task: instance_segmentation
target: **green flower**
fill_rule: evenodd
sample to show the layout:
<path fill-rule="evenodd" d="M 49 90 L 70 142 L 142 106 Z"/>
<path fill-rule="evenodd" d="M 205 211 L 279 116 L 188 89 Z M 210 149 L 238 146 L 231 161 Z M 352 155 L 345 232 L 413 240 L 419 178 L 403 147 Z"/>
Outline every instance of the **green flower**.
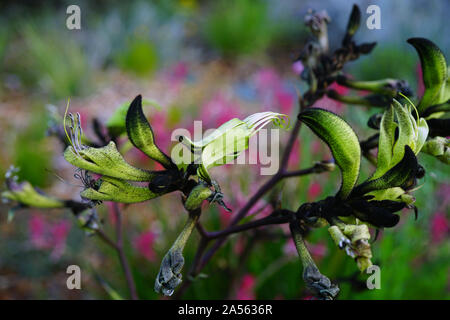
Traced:
<path fill-rule="evenodd" d="M 361 153 L 359 140 L 350 126 L 337 115 L 327 110 L 311 108 L 299 114 L 299 119 L 312 129 L 330 148 L 336 163 L 341 170 L 342 178 L 341 187 L 335 196 L 304 206 L 299 209 L 305 211 L 310 221 L 314 222 L 313 217 L 326 219 L 331 225 L 329 232 L 339 247 L 346 250 L 347 254 L 356 260 L 360 270 L 364 270 L 371 265 L 370 260 L 372 256 L 369 243 L 370 236 L 366 224 L 381 228 L 395 226 L 399 220 L 399 216 L 393 213 L 413 204 L 414 200 L 408 193 L 416 184 L 416 179 L 422 177 L 422 170 L 417 161 L 416 155 L 421 149 L 428 135 L 428 127 L 426 121 L 411 114 L 413 106 L 403 106 L 395 100 L 393 105 L 386 110 L 381 121 L 377 167 L 373 175 L 361 184 L 356 185 L 360 168 L 360 157 Z"/>
<path fill-rule="evenodd" d="M 168 192 L 175 190 L 174 181 L 179 181 L 181 173 L 169 157 L 162 152 L 156 145 L 152 129 L 145 117 L 142 110 L 142 99 L 139 94 L 132 102 L 127 110 L 126 115 L 122 115 L 123 109 L 110 122 L 116 125 L 121 123 L 121 115 L 125 116 L 123 122 L 126 127 L 126 132 L 131 143 L 152 159 L 162 164 L 168 170 L 158 171 L 150 171 L 134 167 L 126 162 L 113 141 L 109 142 L 106 146 L 97 148 L 84 145 L 82 141 L 82 131 L 79 114 L 75 117 L 69 113 L 70 122 L 69 129 L 66 133 L 70 144 L 63 154 L 67 161 L 77 167 L 82 174 L 78 174 L 86 188 L 81 193 L 81 197 L 96 201 L 113 201 L 127 203 L 134 203 L 149 200 Z M 96 181 L 90 178 L 89 172 L 99 174 L 103 177 Z M 148 182 L 148 186 L 135 185 L 129 182 Z"/>
<path fill-rule="evenodd" d="M 288 116 L 283 114 L 271 112 L 256 113 L 242 120 L 235 118 L 223 124 L 212 133 L 202 140 L 194 142 L 184 136 L 179 136 L 179 141 L 186 146 L 187 146 L 194 156 L 194 163 L 199 164 L 197 172 L 198 176 L 207 183 L 212 184 L 212 180 L 208 170 L 210 168 L 226 164 L 235 159 L 241 154 L 241 152 L 248 148 L 249 139 L 265 126 L 271 122 L 283 128 L 289 127 Z M 182 162 L 179 166 L 183 167 L 187 164 Z"/>

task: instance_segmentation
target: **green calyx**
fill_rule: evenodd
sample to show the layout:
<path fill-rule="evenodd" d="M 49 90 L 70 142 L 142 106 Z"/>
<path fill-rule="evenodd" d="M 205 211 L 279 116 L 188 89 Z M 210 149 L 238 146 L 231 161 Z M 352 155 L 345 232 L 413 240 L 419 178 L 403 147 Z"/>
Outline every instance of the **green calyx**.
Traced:
<path fill-rule="evenodd" d="M 134 203 L 146 201 L 157 197 L 161 195 L 150 191 L 148 187 L 135 186 L 123 180 L 105 176 L 100 179 L 100 185 L 98 189 L 88 188 L 81 192 L 81 196 L 87 199 L 101 201 L 111 201 L 125 203 Z"/>

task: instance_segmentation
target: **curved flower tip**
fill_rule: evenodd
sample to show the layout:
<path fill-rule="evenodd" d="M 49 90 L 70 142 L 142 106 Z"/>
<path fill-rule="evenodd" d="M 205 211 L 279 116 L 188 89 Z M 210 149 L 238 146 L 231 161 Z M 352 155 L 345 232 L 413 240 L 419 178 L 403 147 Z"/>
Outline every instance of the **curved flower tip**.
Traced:
<path fill-rule="evenodd" d="M 448 81 L 448 71 L 445 56 L 438 46 L 428 39 L 422 38 L 411 38 L 406 41 L 415 48 L 419 56 L 422 69 L 422 77 L 425 88 L 425 91 L 419 104 L 418 108 L 421 113 L 431 106 L 445 102 L 450 98 L 450 85 Z"/>
<path fill-rule="evenodd" d="M 180 143 L 187 147 L 197 158 L 193 160 L 199 165 L 197 172 L 199 177 L 210 185 L 212 185 L 212 179 L 207 169 L 226 164 L 236 159 L 242 152 L 248 148 L 249 143 L 249 139 L 264 127 L 270 123 L 274 123 L 278 127 L 287 129 L 290 125 L 288 116 L 283 114 L 272 112 L 261 112 L 249 116 L 243 120 L 235 118 L 223 124 L 212 133 L 203 139 L 195 142 L 184 136 L 179 137 Z"/>
<path fill-rule="evenodd" d="M 176 166 L 168 156 L 163 152 L 159 148 L 156 144 L 154 134 L 151 126 L 144 115 L 142 108 L 142 98 L 140 94 L 131 102 L 126 115 L 126 128 L 129 139 L 135 147 L 144 152 L 147 156 L 163 165 L 167 169 L 176 169 Z"/>
<path fill-rule="evenodd" d="M 352 128 L 339 116 L 325 109 L 314 108 L 310 108 L 299 114 L 298 118 L 303 122 L 321 139 L 328 145 L 332 153 L 336 163 L 341 170 L 342 180 L 341 187 L 337 194 L 339 198 L 344 199 L 348 197 L 356 183 L 359 175 L 361 152 L 360 146 L 358 138 Z"/>

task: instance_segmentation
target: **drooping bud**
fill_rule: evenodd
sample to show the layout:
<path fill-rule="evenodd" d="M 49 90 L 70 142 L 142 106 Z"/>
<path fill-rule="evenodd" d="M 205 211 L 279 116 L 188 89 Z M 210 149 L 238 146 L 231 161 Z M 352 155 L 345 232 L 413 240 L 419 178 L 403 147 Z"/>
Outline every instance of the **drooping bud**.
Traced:
<path fill-rule="evenodd" d="M 450 98 L 450 85 L 447 85 L 448 71 L 445 56 L 436 44 L 429 40 L 424 38 L 411 38 L 406 41 L 415 48 L 419 56 L 422 69 L 422 75 L 425 91 L 423 96 L 418 106 L 419 112 L 424 112 L 428 107 L 445 102 Z"/>

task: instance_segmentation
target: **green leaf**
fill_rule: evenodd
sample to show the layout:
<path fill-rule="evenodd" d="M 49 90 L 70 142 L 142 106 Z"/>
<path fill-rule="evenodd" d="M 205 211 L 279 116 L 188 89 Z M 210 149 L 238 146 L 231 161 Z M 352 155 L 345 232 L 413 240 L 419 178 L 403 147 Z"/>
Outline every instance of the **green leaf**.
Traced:
<path fill-rule="evenodd" d="M 101 183 L 99 189 L 89 188 L 84 190 L 80 194 L 83 198 L 101 201 L 111 201 L 125 203 L 134 203 L 146 201 L 152 199 L 161 195 L 161 194 L 151 192 L 148 187 L 135 186 L 125 181 L 106 176 L 101 178 Z"/>
<path fill-rule="evenodd" d="M 310 108 L 299 114 L 299 119 L 303 122 L 328 145 L 338 166 L 341 169 L 342 181 L 340 189 L 337 195 L 342 199 L 346 199 L 351 192 L 359 176 L 361 152 L 360 146 L 358 138 L 352 128 L 341 118 L 337 115 L 327 110 L 316 108 Z"/>
<path fill-rule="evenodd" d="M 142 110 L 142 98 L 139 94 L 131 103 L 126 116 L 126 127 L 128 136 L 133 145 L 152 159 L 158 162 L 167 169 L 176 169 L 176 166 L 169 157 L 160 150 L 155 143 L 153 131 Z"/>
<path fill-rule="evenodd" d="M 369 192 L 379 190 L 383 190 L 392 188 L 399 187 L 403 189 L 407 187 L 410 183 L 411 179 L 415 179 L 417 171 L 418 165 L 417 159 L 414 153 L 408 145 L 404 145 L 404 154 L 403 158 L 399 163 L 389 170 L 381 177 L 376 179 L 370 179 L 356 187 L 352 193 L 352 196 L 361 196 Z"/>
<path fill-rule="evenodd" d="M 415 48 L 420 58 L 423 75 L 423 82 L 425 87 L 425 91 L 418 107 L 419 111 L 422 112 L 427 108 L 433 105 L 445 102 L 445 100 L 441 101 L 448 93 L 440 94 L 445 89 L 447 78 L 447 66 L 445 56 L 436 44 L 429 40 L 424 38 L 411 38 L 406 41 Z"/>
<path fill-rule="evenodd" d="M 152 172 L 133 167 L 127 163 L 117 149 L 115 143 L 111 141 L 107 146 L 99 148 L 87 147 L 76 151 L 72 146 L 68 146 L 64 153 L 64 157 L 68 162 L 77 167 L 88 171 L 116 178 L 133 181 L 151 181 L 154 176 Z"/>

